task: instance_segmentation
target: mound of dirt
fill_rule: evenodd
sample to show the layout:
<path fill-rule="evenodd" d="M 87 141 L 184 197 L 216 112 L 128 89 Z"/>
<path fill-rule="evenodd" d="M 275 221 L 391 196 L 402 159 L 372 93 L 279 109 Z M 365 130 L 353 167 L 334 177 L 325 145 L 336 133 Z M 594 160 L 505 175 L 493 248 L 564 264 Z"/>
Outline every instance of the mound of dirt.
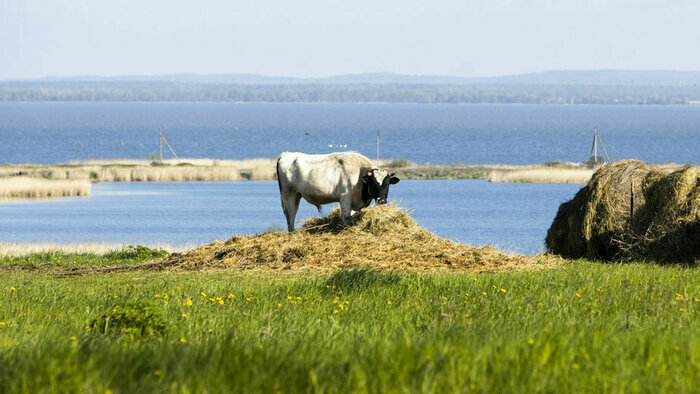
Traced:
<path fill-rule="evenodd" d="M 174 253 L 159 264 L 162 268 L 191 270 L 206 269 L 256 270 L 263 271 L 304 271 L 327 272 L 361 266 L 375 269 L 432 272 L 482 271 L 502 271 L 538 269 L 554 266 L 559 260 L 548 258 L 508 255 L 492 247 L 475 247 L 456 243 L 437 236 L 422 228 L 411 218 L 408 212 L 393 205 L 380 207 L 370 206 L 357 213 L 345 225 L 342 221 L 339 209 L 333 210 L 329 216 L 313 218 L 306 221 L 301 229 L 291 233 L 268 233 L 252 236 L 235 236 L 224 242 L 217 242 L 180 254 Z"/>
<path fill-rule="evenodd" d="M 547 235 L 545 242 L 549 251 L 568 257 L 577 258 L 581 257 L 604 260 L 653 260 L 661 262 L 692 262 L 700 257 L 699 231 L 700 221 L 700 175 L 694 167 L 667 174 L 648 164 L 637 160 L 623 160 L 606 165 L 595 173 L 589 183 L 578 192 L 572 200 L 561 205 Z"/>

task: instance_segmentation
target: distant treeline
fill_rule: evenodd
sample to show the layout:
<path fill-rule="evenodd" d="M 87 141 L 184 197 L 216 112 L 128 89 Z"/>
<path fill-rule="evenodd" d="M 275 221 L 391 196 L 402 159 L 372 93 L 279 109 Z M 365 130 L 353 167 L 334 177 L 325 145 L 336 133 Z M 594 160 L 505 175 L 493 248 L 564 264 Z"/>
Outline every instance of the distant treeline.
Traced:
<path fill-rule="evenodd" d="M 700 100 L 700 86 L 603 86 L 581 85 L 432 85 L 372 84 L 300 84 L 259 85 L 237 84 L 192 84 L 161 82 L 77 82 L 39 83 L 5 82 L 0 84 L 0 101 L 108 101 L 127 102 L 131 101 L 160 102 L 299 102 L 322 103 L 501 103 L 562 104 L 686 104 Z"/>

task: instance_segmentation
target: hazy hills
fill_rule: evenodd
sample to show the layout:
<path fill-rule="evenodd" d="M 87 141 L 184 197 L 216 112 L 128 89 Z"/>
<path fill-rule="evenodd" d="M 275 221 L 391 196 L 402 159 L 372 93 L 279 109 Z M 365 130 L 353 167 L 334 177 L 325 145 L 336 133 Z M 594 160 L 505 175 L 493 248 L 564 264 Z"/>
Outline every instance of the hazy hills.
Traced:
<path fill-rule="evenodd" d="M 565 70 L 507 76 L 479 78 L 467 78 L 444 76 L 404 75 L 385 73 L 342 75 L 323 78 L 297 78 L 266 76 L 250 74 L 223 74 L 213 75 L 179 74 L 148 76 L 129 76 L 107 77 L 96 76 L 50 77 L 37 79 L 0 81 L 0 101 L 88 101 L 243 102 L 382 103 L 526 103 L 549 104 L 694 104 L 700 102 L 700 71 L 626 71 L 622 70 L 570 71 Z"/>
<path fill-rule="evenodd" d="M 0 81 L 0 84 L 27 84 L 89 82 L 148 82 L 200 84 L 276 85 L 283 84 L 391 84 L 414 85 L 482 85 L 486 84 L 505 85 L 514 84 L 523 85 L 551 85 L 626 86 L 685 86 L 700 85 L 700 71 L 642 71 L 610 70 L 579 71 L 573 70 L 557 70 L 534 73 L 493 77 L 468 78 L 460 77 L 428 75 L 406 75 L 387 73 L 348 74 L 321 78 L 303 78 L 268 76 L 252 74 L 219 74 L 207 75 L 189 74 L 145 75 L 105 77 L 100 76 L 49 77 L 34 79 L 12 80 Z"/>

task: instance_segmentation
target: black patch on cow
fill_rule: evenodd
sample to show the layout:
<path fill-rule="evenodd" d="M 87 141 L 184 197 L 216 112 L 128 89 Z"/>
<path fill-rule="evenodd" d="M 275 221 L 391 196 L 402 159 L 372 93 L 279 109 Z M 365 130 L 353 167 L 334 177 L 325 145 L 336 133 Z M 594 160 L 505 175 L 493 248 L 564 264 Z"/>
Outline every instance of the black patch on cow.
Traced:
<path fill-rule="evenodd" d="M 363 208 L 369 206 L 374 198 L 376 198 L 374 193 L 372 193 L 372 189 L 375 188 L 377 183 L 375 178 L 371 175 L 365 177 L 363 181 L 362 194 Z"/>
<path fill-rule="evenodd" d="M 381 185 L 379 183 L 374 175 L 371 173 L 363 177 L 362 200 L 365 208 L 370 205 L 372 200 L 375 199 L 380 200 L 386 203 L 388 196 L 388 192 L 390 184 L 396 184 L 401 180 L 397 177 L 395 177 L 395 172 L 386 176 Z"/>

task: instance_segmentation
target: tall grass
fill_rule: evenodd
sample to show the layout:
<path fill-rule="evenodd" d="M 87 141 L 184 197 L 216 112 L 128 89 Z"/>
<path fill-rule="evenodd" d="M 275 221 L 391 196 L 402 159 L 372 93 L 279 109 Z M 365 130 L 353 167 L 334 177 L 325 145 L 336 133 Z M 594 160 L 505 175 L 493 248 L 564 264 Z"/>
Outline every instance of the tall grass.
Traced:
<path fill-rule="evenodd" d="M 29 243 L 7 242 L 0 242 L 0 256 L 24 256 L 41 253 L 55 253 L 84 254 L 103 255 L 114 252 L 123 250 L 129 246 L 123 243 L 103 242 L 62 243 L 50 242 Z M 169 252 L 182 252 L 193 248 L 196 245 L 177 245 L 159 242 L 144 244 L 149 248 L 165 250 Z"/>
<path fill-rule="evenodd" d="M 120 161 L 108 161 L 86 164 L 58 165 L 7 165 L 0 167 L 0 177 L 11 177 L 21 174 L 29 177 L 56 180 L 78 180 L 94 182 L 171 182 L 194 181 L 234 181 L 242 179 L 259 180 L 275 180 L 276 172 L 275 159 L 256 159 L 236 161 L 223 161 L 204 159 L 185 159 L 180 162 L 165 161 L 163 165 L 152 165 L 147 162 L 126 160 Z"/>
<path fill-rule="evenodd" d="M 369 270 L 340 271 L 330 276 L 245 274 L 229 272 L 141 272 L 61 277 L 50 271 L 7 270 L 0 279 L 0 392 L 78 391 L 83 392 L 371 392 L 695 392 L 700 385 L 700 270 L 638 264 L 610 265 L 581 261 L 568 263 L 559 269 L 519 273 L 443 275 L 386 273 Z"/>
<path fill-rule="evenodd" d="M 528 169 L 505 171 L 495 171 L 491 172 L 488 178 L 490 182 L 528 183 L 547 183 L 570 184 L 585 184 L 591 179 L 594 169 L 570 168 L 560 168 L 552 167 L 550 168 L 544 168 Z"/>
<path fill-rule="evenodd" d="M 90 195 L 91 183 L 87 181 L 62 181 L 50 180 L 20 176 L 21 177 L 4 178 L 0 178 L 0 199 L 39 199 L 55 197 L 84 197 Z"/>

